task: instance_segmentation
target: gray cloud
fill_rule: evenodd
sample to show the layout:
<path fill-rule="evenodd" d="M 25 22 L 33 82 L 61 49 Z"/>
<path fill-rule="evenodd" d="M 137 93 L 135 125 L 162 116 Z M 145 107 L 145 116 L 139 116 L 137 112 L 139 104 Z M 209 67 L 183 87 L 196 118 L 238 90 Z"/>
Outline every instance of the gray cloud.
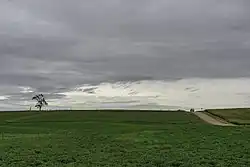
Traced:
<path fill-rule="evenodd" d="M 0 86 L 29 86 L 40 92 L 57 93 L 84 84 L 97 84 L 101 82 L 130 81 L 171 79 L 175 80 L 181 78 L 227 78 L 250 77 L 250 55 L 250 4 L 248 0 L 194 0 L 186 1 L 164 0 L 109 0 L 105 1 L 91 0 L 21 0 L 1 0 L 0 8 Z M 13 92 L 5 92 L 4 94 L 10 94 Z"/>

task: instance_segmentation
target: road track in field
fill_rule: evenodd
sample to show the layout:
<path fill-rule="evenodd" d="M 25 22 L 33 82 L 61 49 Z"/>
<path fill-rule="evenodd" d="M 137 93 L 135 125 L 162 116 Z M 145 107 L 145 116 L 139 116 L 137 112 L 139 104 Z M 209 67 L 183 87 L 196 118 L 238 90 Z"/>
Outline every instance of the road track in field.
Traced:
<path fill-rule="evenodd" d="M 204 112 L 194 112 L 194 114 L 204 121 L 210 124 L 220 126 L 237 126 L 224 120 L 216 117 L 210 116 L 208 113 Z"/>

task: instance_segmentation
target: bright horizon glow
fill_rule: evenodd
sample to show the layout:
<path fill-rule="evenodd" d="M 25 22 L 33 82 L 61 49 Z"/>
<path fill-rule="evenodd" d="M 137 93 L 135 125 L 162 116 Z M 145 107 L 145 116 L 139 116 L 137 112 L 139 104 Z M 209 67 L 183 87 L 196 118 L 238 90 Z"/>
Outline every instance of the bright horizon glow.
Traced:
<path fill-rule="evenodd" d="M 72 104 L 72 109 L 93 108 L 106 108 L 149 109 L 186 109 L 193 108 L 197 109 L 206 108 L 227 108 L 250 107 L 250 90 L 247 89 L 250 82 L 250 78 L 230 79 L 197 79 L 185 79 L 174 81 L 149 81 L 127 82 L 108 83 L 104 83 L 95 86 L 87 85 L 77 88 L 73 91 L 61 93 L 67 97 L 62 99 L 62 103 L 59 101 L 52 101 L 51 103 L 59 106 L 64 103 L 68 105 Z M 88 93 L 83 90 L 94 89 L 94 93 Z"/>
<path fill-rule="evenodd" d="M 188 110 L 193 107 L 197 110 L 211 108 L 239 108 L 250 107 L 250 90 L 247 88 L 250 82 L 250 78 L 228 79 L 204 79 L 195 78 L 191 79 L 184 79 L 173 81 L 161 81 L 149 80 L 133 82 L 102 83 L 98 85 L 85 85 L 78 87 L 71 91 L 58 93 L 65 96 L 60 99 L 51 99 L 47 97 L 49 105 L 46 109 L 123 109 L 151 109 L 176 110 L 181 109 Z M 31 100 L 32 101 L 21 101 L 12 106 L 17 109 L 27 109 L 31 106 L 34 106 L 35 102 Z M 11 105 L 6 105 L 8 101 L 8 96 L 0 96 L 0 108 L 8 109 Z M 28 89 L 32 91 L 32 88 Z"/>

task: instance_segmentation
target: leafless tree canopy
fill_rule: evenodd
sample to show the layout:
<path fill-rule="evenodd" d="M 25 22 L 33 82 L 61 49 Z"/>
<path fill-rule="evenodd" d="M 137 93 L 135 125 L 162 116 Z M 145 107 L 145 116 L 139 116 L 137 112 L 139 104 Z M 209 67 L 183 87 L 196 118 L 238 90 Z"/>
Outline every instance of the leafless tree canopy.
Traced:
<path fill-rule="evenodd" d="M 42 107 L 46 105 L 47 107 L 48 104 L 45 99 L 43 94 L 37 94 L 39 95 L 35 95 L 32 99 L 32 100 L 36 100 L 37 102 L 35 106 L 37 108 L 41 111 Z"/>

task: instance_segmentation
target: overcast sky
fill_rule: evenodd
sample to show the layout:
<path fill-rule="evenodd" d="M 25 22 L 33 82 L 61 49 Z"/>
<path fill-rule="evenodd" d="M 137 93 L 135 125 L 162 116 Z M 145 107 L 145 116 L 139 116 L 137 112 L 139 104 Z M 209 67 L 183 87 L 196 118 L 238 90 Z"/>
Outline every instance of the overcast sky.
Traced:
<path fill-rule="evenodd" d="M 5 109 L 12 105 L 18 105 L 20 101 L 28 100 L 34 92 L 50 93 L 49 98 L 56 100 L 64 96 L 58 93 L 67 92 L 84 84 L 97 85 L 104 82 L 113 83 L 120 81 L 127 82 L 133 82 L 147 80 L 155 81 L 160 80 L 173 81 L 181 79 L 190 79 L 194 78 L 207 79 L 237 79 L 250 77 L 250 0 L 104 0 L 0 0 L 0 103 Z"/>

